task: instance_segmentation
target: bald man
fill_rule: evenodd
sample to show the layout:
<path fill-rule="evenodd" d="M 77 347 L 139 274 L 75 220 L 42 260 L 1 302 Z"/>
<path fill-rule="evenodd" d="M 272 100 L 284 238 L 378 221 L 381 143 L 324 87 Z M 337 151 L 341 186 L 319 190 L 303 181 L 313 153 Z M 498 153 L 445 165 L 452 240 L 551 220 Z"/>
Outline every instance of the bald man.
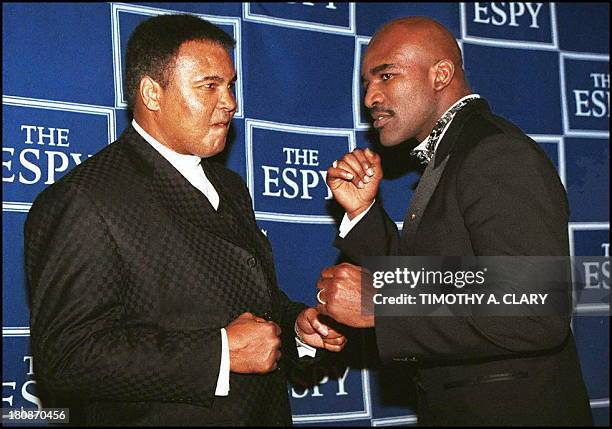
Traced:
<path fill-rule="evenodd" d="M 370 150 L 355 150 L 336 162 L 327 170 L 327 182 L 337 202 L 346 210 L 335 245 L 356 264 L 369 255 L 444 256 L 544 255 L 568 256 L 568 205 L 566 194 L 553 165 L 537 144 L 512 123 L 491 113 L 487 102 L 472 92 L 465 78 L 460 51 L 453 35 L 439 23 L 423 17 L 398 19 L 383 26 L 371 40 L 362 63 L 365 100 L 383 146 L 393 146 L 415 139 L 419 142 L 412 152 L 427 166 L 412 198 L 401 235 L 376 196 L 383 173 L 379 156 Z M 346 263 L 323 270 L 317 285 L 318 310 L 351 327 L 374 327 L 381 361 L 402 361 L 415 368 L 418 397 L 417 413 L 420 425 L 593 425 L 570 324 L 570 314 L 547 318 L 381 317 L 361 314 L 361 267 Z"/>

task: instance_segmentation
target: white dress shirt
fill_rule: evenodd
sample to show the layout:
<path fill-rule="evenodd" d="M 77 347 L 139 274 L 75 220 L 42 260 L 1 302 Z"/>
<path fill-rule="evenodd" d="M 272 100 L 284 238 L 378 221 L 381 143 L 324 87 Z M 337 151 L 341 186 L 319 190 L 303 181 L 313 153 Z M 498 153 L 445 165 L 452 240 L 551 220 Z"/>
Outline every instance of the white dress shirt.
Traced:
<path fill-rule="evenodd" d="M 367 214 L 374 203 L 375 199 L 370 206 L 359 215 L 351 220 L 350 221 L 346 213 L 343 218 L 339 228 L 339 234 L 340 238 L 345 238 L 352 228 Z M 470 94 L 463 97 L 447 109 L 447 111 L 440 117 L 442 117 L 455 106 L 466 99 L 475 98 L 480 98 L 480 94 Z M 443 138 L 454 118 L 454 115 L 443 129 L 435 145 L 434 152 L 437 148 L 439 143 Z M 429 136 L 414 148 L 415 151 L 426 150 L 430 137 Z"/>

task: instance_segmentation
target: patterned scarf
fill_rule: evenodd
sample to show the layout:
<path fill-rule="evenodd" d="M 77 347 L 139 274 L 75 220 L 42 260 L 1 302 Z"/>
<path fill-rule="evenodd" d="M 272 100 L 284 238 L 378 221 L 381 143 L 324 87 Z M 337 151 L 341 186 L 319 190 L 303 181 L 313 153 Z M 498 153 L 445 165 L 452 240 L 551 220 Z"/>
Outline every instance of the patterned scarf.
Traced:
<path fill-rule="evenodd" d="M 475 96 L 475 97 L 466 98 L 444 114 L 443 117 L 438 120 L 428 137 L 429 140 L 425 149 L 413 149 L 409 155 L 416 156 L 422 164 L 428 164 L 434 156 L 436 145 L 442 133 L 448 123 L 453 119 L 457 112 L 473 101 L 480 98 Z"/>

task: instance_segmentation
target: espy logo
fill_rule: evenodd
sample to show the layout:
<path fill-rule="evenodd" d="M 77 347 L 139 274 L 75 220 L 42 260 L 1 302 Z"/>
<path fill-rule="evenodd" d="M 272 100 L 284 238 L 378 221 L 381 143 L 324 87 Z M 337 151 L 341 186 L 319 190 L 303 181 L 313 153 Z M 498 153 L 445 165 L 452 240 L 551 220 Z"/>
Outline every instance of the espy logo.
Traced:
<path fill-rule="evenodd" d="M 255 212 L 259 220 L 289 220 L 307 223 L 326 223 L 333 222 L 329 215 L 328 201 L 333 197 L 326 183 L 326 172 L 331 163 L 355 147 L 353 130 L 309 127 L 246 119 L 246 134 L 247 182 L 252 195 Z"/>
<path fill-rule="evenodd" d="M 463 40 L 477 43 L 501 46 L 527 46 L 548 49 L 555 49 L 558 45 L 555 24 L 555 10 L 553 4 L 524 2 L 496 2 L 489 3 L 478 2 L 474 3 L 462 3 L 461 10 Z"/>
<path fill-rule="evenodd" d="M 115 139 L 115 114 L 112 108 L 5 96 L 3 100 L 3 201 L 32 203 L 35 197 L 47 186 L 55 182 L 66 173 L 97 152 Z"/>
<path fill-rule="evenodd" d="M 318 3 L 312 2 L 259 3 L 247 3 L 243 3 L 243 20 L 271 25 L 304 30 L 318 31 L 336 34 L 355 34 L 355 3 L 329 2 Z"/>
<path fill-rule="evenodd" d="M 570 135 L 575 134 L 607 134 L 609 130 L 610 106 L 610 85 L 609 62 L 608 56 L 589 54 L 583 54 L 561 53 L 560 64 L 564 102 L 564 123 L 565 133 Z"/>

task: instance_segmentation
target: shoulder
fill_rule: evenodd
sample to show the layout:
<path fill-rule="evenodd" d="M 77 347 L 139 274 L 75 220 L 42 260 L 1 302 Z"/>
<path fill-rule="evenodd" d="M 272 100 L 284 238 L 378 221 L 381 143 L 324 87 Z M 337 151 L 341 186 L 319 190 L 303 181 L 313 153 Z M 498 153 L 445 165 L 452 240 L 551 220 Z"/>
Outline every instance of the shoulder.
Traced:
<path fill-rule="evenodd" d="M 531 168 L 555 171 L 554 166 L 542 148 L 536 142 L 513 123 L 490 112 L 477 112 L 467 120 L 457 142 L 457 155 L 462 163 L 484 165 L 491 165 L 504 170 L 508 168 L 516 168 L 518 163 L 522 169 Z"/>
<path fill-rule="evenodd" d="M 60 179 L 43 190 L 36 198 L 30 211 L 35 213 L 46 210 L 56 211 L 67 205 L 78 205 L 82 203 L 100 203 L 104 200 L 112 199 L 113 195 L 125 194 L 129 189 L 134 187 L 141 170 L 136 159 L 121 139 L 112 143 L 74 168 Z"/>

